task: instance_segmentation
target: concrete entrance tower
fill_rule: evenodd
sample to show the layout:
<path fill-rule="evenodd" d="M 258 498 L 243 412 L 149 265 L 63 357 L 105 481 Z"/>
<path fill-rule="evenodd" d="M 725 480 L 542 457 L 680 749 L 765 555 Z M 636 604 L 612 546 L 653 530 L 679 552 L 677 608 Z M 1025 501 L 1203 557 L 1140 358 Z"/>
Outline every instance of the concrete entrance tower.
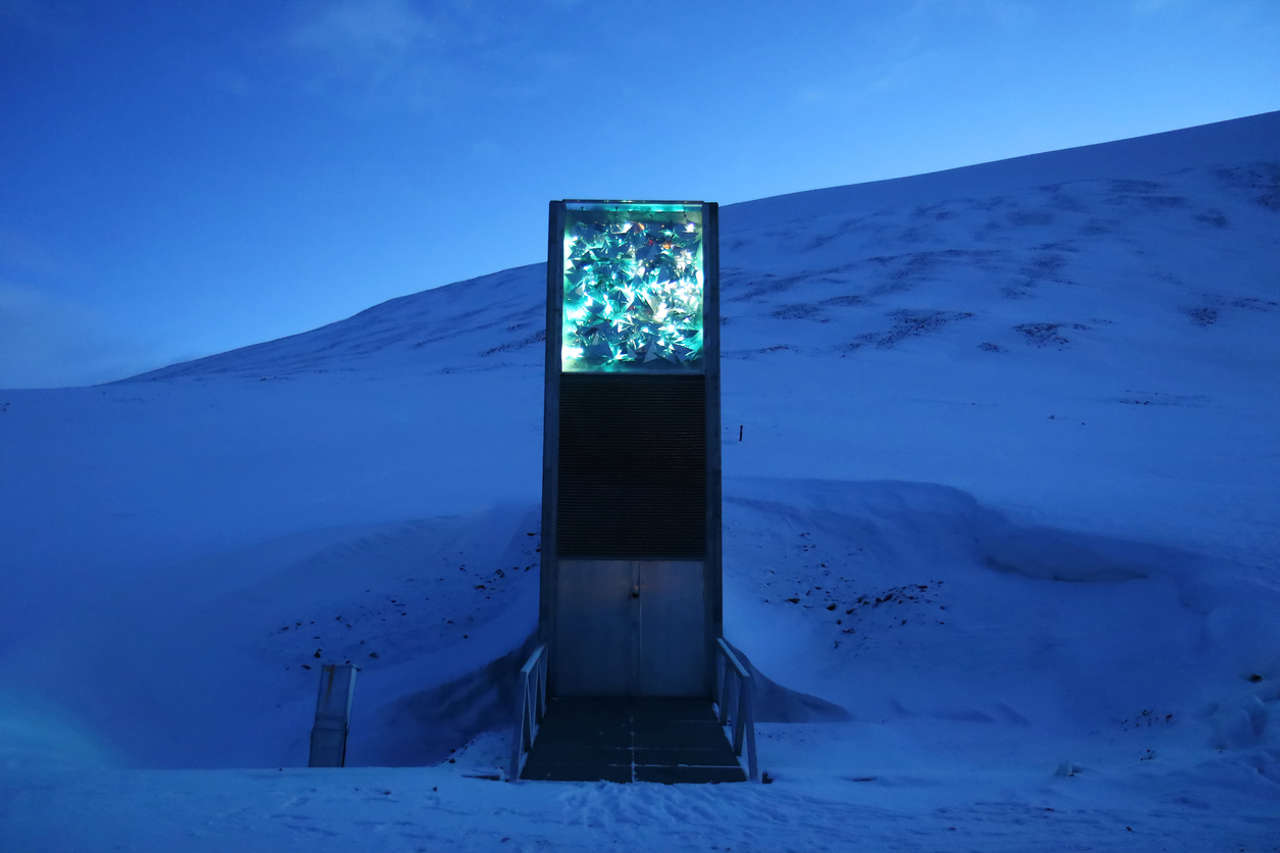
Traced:
<path fill-rule="evenodd" d="M 550 653 L 550 695 L 711 697 L 714 690 L 715 642 L 722 633 L 718 263 L 718 208 L 713 202 L 552 201 L 549 222 L 541 580 L 539 632 Z"/>

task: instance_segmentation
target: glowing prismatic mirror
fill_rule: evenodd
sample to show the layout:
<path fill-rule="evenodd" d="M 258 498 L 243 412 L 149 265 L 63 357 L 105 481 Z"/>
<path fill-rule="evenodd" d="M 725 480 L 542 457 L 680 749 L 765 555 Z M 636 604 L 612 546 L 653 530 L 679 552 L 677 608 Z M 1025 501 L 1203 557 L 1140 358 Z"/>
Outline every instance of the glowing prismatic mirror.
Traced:
<path fill-rule="evenodd" d="M 562 371 L 567 372 L 697 372 L 703 369 L 704 348 L 703 331 L 704 266 L 702 204 L 665 204 L 614 202 L 572 202 L 565 205 L 563 256 Z"/>

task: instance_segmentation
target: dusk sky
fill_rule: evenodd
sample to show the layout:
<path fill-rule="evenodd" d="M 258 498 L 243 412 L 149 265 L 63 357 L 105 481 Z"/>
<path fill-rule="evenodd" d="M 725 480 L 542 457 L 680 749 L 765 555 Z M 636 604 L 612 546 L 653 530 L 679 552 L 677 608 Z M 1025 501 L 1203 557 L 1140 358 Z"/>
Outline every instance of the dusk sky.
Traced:
<path fill-rule="evenodd" d="M 397 296 L 545 258 L 546 201 L 566 197 L 707 199 L 725 204 L 788 192 L 895 177 L 1190 126 L 1280 109 L 1280 3 L 1275 0 L 1136 0 L 1094 3 L 924 0 L 900 3 L 538 2 L 351 0 L 300 2 L 53 2 L 0 0 L 0 389 L 92 383 L 313 328 Z"/>

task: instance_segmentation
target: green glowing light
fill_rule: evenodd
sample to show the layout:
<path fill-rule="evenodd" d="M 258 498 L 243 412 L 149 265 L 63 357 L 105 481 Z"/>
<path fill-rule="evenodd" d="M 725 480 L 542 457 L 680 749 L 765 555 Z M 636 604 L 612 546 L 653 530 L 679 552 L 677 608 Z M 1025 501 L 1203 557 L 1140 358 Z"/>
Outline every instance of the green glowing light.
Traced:
<path fill-rule="evenodd" d="M 564 288 L 562 350 L 562 369 L 568 372 L 595 371 L 696 371 L 702 368 L 703 340 L 703 269 L 701 209 L 700 205 L 613 203 L 568 205 L 564 236 Z"/>

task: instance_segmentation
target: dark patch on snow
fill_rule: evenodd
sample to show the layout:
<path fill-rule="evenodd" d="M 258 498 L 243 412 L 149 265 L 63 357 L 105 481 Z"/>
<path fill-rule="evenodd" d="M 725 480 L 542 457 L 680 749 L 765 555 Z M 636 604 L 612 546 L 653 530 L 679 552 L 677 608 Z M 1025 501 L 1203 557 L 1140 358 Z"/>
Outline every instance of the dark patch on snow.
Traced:
<path fill-rule="evenodd" d="M 1195 325 L 1206 327 L 1213 325 L 1218 320 L 1218 312 L 1216 308 L 1206 306 L 1196 307 L 1197 308 L 1184 309 L 1184 311 Z"/>
<path fill-rule="evenodd" d="M 955 312 L 935 310 L 905 310 L 893 311 L 887 315 L 893 322 L 893 326 L 886 331 L 865 333 L 839 348 L 846 352 L 851 352 L 867 345 L 873 345 L 881 349 L 891 349 L 907 338 L 922 336 L 939 330 L 955 321 L 970 318 L 974 315 L 970 312 Z"/>
<path fill-rule="evenodd" d="M 1159 727 L 1167 727 L 1175 725 L 1175 714 L 1171 712 L 1158 711 L 1148 708 L 1142 710 L 1131 718 L 1120 719 L 1119 726 L 1122 731 L 1143 730 Z"/>
<path fill-rule="evenodd" d="M 969 201 L 969 205 L 970 209 L 986 211 L 991 211 L 1003 206 L 1008 203 L 1007 199 L 1003 196 L 992 196 L 982 199 L 973 199 Z"/>
<path fill-rule="evenodd" d="M 917 252 L 895 256 L 878 256 L 867 259 L 886 268 L 885 281 L 871 289 L 870 294 L 877 296 L 908 291 L 919 281 L 923 280 L 939 264 L 938 252 Z"/>
<path fill-rule="evenodd" d="M 1210 209 L 1199 213 L 1195 216 L 1195 220 L 1215 228 L 1225 228 L 1229 226 L 1229 221 L 1225 214 L 1221 211 L 1216 209 Z"/>
<path fill-rule="evenodd" d="M 1034 210 L 1016 209 L 1006 214 L 1006 219 L 1009 224 L 1016 227 L 1045 226 L 1051 225 L 1054 221 L 1054 215 L 1048 210 Z"/>
<path fill-rule="evenodd" d="M 1164 406 L 1203 407 L 1210 399 L 1204 395 L 1181 395 L 1158 391 L 1142 391 L 1130 389 L 1125 389 L 1125 393 L 1130 396 L 1110 398 L 1108 402 L 1139 406 Z"/>
<path fill-rule="evenodd" d="M 1016 331 L 1022 334 L 1029 344 L 1039 347 L 1056 346 L 1060 349 L 1069 343 L 1069 339 L 1057 332 L 1064 324 L 1041 322 L 1020 324 L 1013 327 Z"/>
<path fill-rule="evenodd" d="M 1035 245 L 1034 250 L 1038 252 L 1058 253 L 1059 252 L 1078 253 L 1080 250 L 1079 246 L 1073 241 L 1065 240 L 1058 240 Z"/>
<path fill-rule="evenodd" d="M 1149 180 L 1127 179 L 1110 180 L 1109 189 L 1112 194 L 1134 195 L 1141 194 L 1150 194 L 1158 192 L 1166 188 L 1164 184 Z"/>
<path fill-rule="evenodd" d="M 841 232 L 837 232 L 818 234 L 813 234 L 807 245 L 804 247 L 803 251 L 811 251 L 823 247 L 841 235 Z"/>
<path fill-rule="evenodd" d="M 774 318 L 791 320 L 798 319 L 809 319 L 821 322 L 829 322 L 829 318 L 824 317 L 821 309 L 811 303 L 804 302 L 784 305 L 774 310 L 771 314 Z"/>
<path fill-rule="evenodd" d="M 1081 234 L 1089 236 L 1098 236 L 1113 233 L 1119 224 L 1112 220 L 1104 220 L 1096 218 L 1091 218 L 1078 230 Z"/>
<path fill-rule="evenodd" d="M 1253 202 L 1268 210 L 1280 212 L 1280 162 L 1263 162 L 1246 166 L 1218 169 L 1213 173 L 1221 184 L 1229 188 L 1247 193 Z"/>
<path fill-rule="evenodd" d="M 1066 265 L 1067 259 L 1059 254 L 1046 252 L 1036 255 L 1023 268 L 1023 273 L 1034 279 L 1044 279 L 1061 280 L 1057 275 Z"/>
<path fill-rule="evenodd" d="M 859 294 L 847 294 L 822 299 L 819 304 L 823 305 L 842 306 L 854 306 L 867 304 L 868 300 L 863 296 Z"/>
<path fill-rule="evenodd" d="M 722 352 L 722 358 L 727 359 L 737 359 L 748 360 L 755 356 L 765 354 L 780 352 L 799 352 L 800 348 L 793 346 L 780 344 L 753 349 L 738 350 Z"/>
<path fill-rule="evenodd" d="M 537 332 L 515 341 L 509 342 L 489 348 L 480 353 L 481 357 L 487 357 L 500 352 L 507 352 L 522 349 L 532 345 L 545 342 L 546 337 L 545 330 L 538 330 Z"/>
<path fill-rule="evenodd" d="M 937 331 L 952 322 L 973 317 L 972 312 L 953 312 L 934 310 L 899 310 L 888 315 L 894 322 L 894 326 L 875 343 L 881 348 L 891 348 L 905 338 L 919 336 Z"/>
<path fill-rule="evenodd" d="M 1209 294 L 1202 297 L 1204 301 L 1200 305 L 1181 309 L 1194 324 L 1207 327 L 1216 323 L 1225 308 L 1234 308 L 1261 313 L 1269 313 L 1280 308 L 1280 302 L 1251 296 L 1231 298 L 1226 296 Z"/>
<path fill-rule="evenodd" d="M 755 301 L 763 297 L 775 295 L 790 290 L 800 283 L 810 278 L 811 273 L 805 273 L 783 277 L 768 273 L 764 273 L 757 276 L 751 289 L 731 297 L 726 301 Z"/>
<path fill-rule="evenodd" d="M 1085 206 L 1077 197 L 1058 191 L 1051 194 L 1047 201 L 1048 205 L 1052 208 L 1059 211 L 1073 213 L 1084 212 Z"/>
<path fill-rule="evenodd" d="M 1189 203 L 1187 198 L 1182 196 L 1164 195 L 1152 195 L 1150 196 L 1142 196 L 1141 201 L 1148 209 L 1155 210 L 1172 209 L 1186 207 Z"/>
<path fill-rule="evenodd" d="M 1269 312 L 1280 308 L 1280 303 L 1272 300 L 1266 300 L 1253 297 L 1243 297 L 1232 301 L 1230 306 L 1260 312 Z"/>

